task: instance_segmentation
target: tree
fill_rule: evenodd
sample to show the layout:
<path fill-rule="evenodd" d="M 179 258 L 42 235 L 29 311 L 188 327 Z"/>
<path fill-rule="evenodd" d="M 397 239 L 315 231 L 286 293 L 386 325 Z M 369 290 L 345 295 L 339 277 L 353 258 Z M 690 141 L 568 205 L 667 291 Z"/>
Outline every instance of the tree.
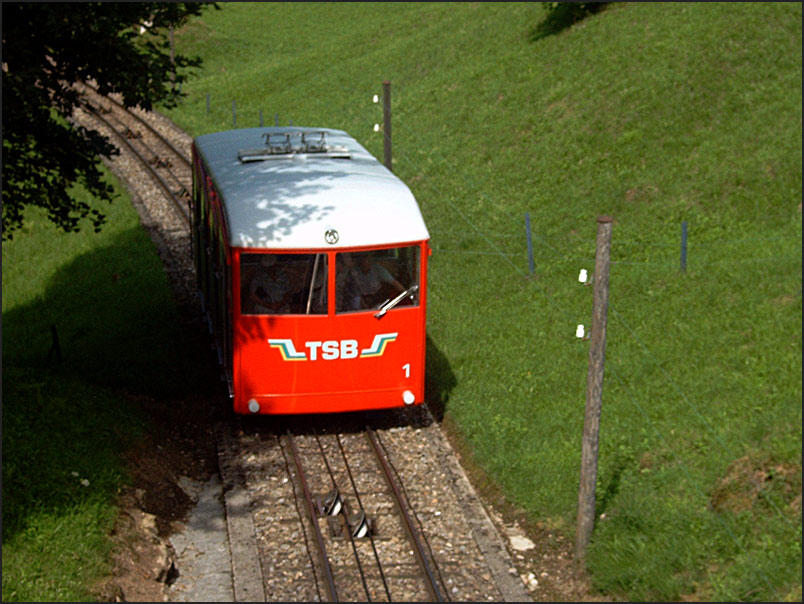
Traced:
<path fill-rule="evenodd" d="M 107 3 L 2 3 L 2 239 L 11 239 L 14 231 L 23 225 L 25 207 L 36 206 L 46 209 L 49 219 L 65 232 L 78 231 L 81 220 L 89 219 L 97 233 L 106 219 L 103 213 L 72 197 L 69 189 L 79 182 L 96 198 L 111 203 L 114 190 L 102 179 L 100 156 L 109 157 L 119 152 L 101 133 L 72 124 L 69 118 L 80 102 L 80 94 L 72 85 L 77 82 L 94 82 L 102 94 L 121 93 L 123 105 L 150 110 L 155 105 L 175 106 L 182 95 L 180 85 L 189 70 L 200 65 L 200 59 L 173 54 L 167 32 L 181 25 L 213 3 Z"/>

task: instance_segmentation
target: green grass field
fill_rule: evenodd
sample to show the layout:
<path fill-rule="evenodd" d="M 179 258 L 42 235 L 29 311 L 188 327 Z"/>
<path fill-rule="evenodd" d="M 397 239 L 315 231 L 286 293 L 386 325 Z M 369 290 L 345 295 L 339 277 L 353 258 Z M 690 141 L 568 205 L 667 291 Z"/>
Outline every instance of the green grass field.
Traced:
<path fill-rule="evenodd" d="M 121 454 L 138 439 L 148 425 L 138 403 L 138 397 L 168 397 L 187 392 L 193 382 L 194 356 L 179 348 L 182 336 L 175 305 L 154 246 L 142 228 L 126 194 L 101 209 L 108 214 L 108 223 L 99 235 L 87 224 L 79 234 L 58 233 L 43 212 L 29 211 L 22 231 L 2 246 L 3 318 L 3 515 L 2 600 L 7 601 L 90 601 L 96 581 L 110 571 L 111 542 L 107 539 L 116 515 L 114 499 L 127 477 Z M 52 325 L 56 327 L 60 358 L 53 349 Z"/>
<path fill-rule="evenodd" d="M 597 496 L 598 519 L 587 559 L 594 590 L 619 600 L 801 600 L 801 508 L 802 16 L 800 3 L 617 3 L 553 35 L 538 35 L 546 12 L 538 3 L 223 3 L 176 33 L 178 50 L 203 56 L 205 66 L 184 87 L 186 102 L 168 115 L 193 135 L 233 128 L 233 101 L 238 128 L 278 123 L 343 128 L 382 159 L 381 106 L 372 102 L 385 79 L 392 82 L 394 171 L 408 183 L 422 206 L 432 238 L 428 309 L 430 403 L 442 406 L 472 448 L 475 460 L 530 517 L 572 537 L 576 511 L 589 343 L 575 339 L 576 324 L 590 325 L 593 289 L 577 282 L 579 269 L 593 270 L 597 216 L 613 216 L 612 260 Z M 36 310 L 53 292 L 50 275 L 39 284 L 7 279 L 32 259 L 3 243 L 4 367 L 14 346 L 8 326 L 20 306 Z M 47 351 L 49 319 L 32 312 L 19 338 L 40 341 L 37 355 Z M 529 213 L 536 271 L 529 275 L 524 214 Z M 680 271 L 681 222 L 689 226 L 687 268 Z M 4 509 L 6 503 L 7 425 L 4 429 Z M 20 289 L 6 305 L 11 284 Z"/>

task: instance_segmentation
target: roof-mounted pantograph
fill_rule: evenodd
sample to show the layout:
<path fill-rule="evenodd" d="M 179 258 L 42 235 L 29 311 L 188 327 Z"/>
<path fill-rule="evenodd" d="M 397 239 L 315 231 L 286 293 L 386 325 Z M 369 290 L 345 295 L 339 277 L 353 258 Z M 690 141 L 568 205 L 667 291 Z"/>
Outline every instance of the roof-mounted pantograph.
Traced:
<path fill-rule="evenodd" d="M 327 145 L 326 140 L 326 132 L 322 131 L 313 132 L 293 131 L 294 132 L 264 133 L 266 143 L 265 147 L 261 149 L 242 150 L 238 152 L 238 159 L 243 163 L 258 161 L 281 159 L 291 159 L 295 156 L 299 155 L 338 159 L 351 159 L 351 154 L 346 147 L 338 145 Z"/>

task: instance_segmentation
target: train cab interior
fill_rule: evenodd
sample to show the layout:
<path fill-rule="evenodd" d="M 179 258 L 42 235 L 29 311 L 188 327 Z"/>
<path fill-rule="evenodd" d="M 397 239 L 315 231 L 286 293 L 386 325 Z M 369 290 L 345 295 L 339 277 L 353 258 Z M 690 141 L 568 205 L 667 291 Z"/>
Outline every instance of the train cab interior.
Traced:
<path fill-rule="evenodd" d="M 241 261 L 241 314 L 327 314 L 327 254 L 305 254 L 245 253 L 240 255 Z"/>
<path fill-rule="evenodd" d="M 241 297 L 241 315 L 282 314 L 321 315 L 330 313 L 328 281 L 335 280 L 335 297 L 334 312 L 338 314 L 375 310 L 392 302 L 394 307 L 417 306 L 420 268 L 419 246 L 404 246 L 376 250 L 317 253 L 240 253 Z M 329 266 L 334 256 L 334 272 L 330 275 Z"/>

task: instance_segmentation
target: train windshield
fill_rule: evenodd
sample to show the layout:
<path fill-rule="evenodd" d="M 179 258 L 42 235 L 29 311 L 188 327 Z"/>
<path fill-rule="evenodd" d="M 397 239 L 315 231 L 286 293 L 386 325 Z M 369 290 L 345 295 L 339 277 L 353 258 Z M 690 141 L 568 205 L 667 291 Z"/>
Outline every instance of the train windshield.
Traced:
<path fill-rule="evenodd" d="M 276 314 L 327 314 L 327 254 L 305 254 L 245 253 L 240 255 L 241 283 L 241 314 L 255 315 Z"/>
<path fill-rule="evenodd" d="M 416 245 L 403 247 L 361 252 L 346 252 L 336 254 L 336 313 L 342 313 L 382 309 L 389 310 L 394 307 L 417 306 L 419 302 L 418 292 L 419 280 L 419 249 Z"/>

